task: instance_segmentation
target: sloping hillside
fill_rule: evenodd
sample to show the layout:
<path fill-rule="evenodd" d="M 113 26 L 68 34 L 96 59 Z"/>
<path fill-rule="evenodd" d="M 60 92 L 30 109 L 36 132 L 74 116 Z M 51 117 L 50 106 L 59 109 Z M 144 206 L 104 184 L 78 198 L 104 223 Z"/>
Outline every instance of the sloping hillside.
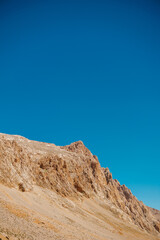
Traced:
<path fill-rule="evenodd" d="M 118 181 L 113 179 L 111 174 L 108 168 L 101 168 L 98 160 L 84 145 L 81 141 L 70 144 L 72 145 L 62 147 L 51 144 L 32 141 L 20 136 L 15 136 L 0 134 L 0 232 L 5 238 L 5 234 L 10 239 L 89 239 L 93 240 L 100 239 L 144 239 L 159 239 L 159 232 L 160 222 L 158 218 L 159 211 L 150 209 L 136 199 L 125 185 L 120 185 Z"/>

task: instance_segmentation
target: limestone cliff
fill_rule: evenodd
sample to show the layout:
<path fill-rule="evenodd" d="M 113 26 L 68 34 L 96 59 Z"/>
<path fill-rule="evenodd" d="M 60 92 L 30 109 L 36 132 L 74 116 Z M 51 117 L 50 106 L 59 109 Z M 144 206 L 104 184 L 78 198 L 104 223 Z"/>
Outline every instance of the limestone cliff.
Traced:
<path fill-rule="evenodd" d="M 121 185 L 117 180 L 113 179 L 111 174 L 108 168 L 103 168 L 101 167 L 97 157 L 90 152 L 84 145 L 82 141 L 75 142 L 67 146 L 60 147 L 53 144 L 31 141 L 23 137 L 3 134 L 0 134 L 0 183 L 8 187 L 18 189 L 19 191 L 26 192 L 31 191 L 35 185 L 52 191 L 64 197 L 71 197 L 77 199 L 81 199 L 85 198 L 107 200 L 112 204 L 118 213 L 119 218 L 126 220 L 149 232 L 157 233 L 160 232 L 160 221 L 156 216 L 155 212 L 138 200 L 125 185 Z"/>

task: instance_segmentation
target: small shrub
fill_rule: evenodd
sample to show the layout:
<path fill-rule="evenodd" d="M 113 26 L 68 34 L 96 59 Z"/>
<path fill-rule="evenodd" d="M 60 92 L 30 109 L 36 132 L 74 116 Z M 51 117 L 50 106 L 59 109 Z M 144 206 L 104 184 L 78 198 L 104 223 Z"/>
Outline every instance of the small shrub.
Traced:
<path fill-rule="evenodd" d="M 25 192 L 25 189 L 23 183 L 19 183 L 18 187 L 19 185 L 19 190 L 23 192 Z"/>

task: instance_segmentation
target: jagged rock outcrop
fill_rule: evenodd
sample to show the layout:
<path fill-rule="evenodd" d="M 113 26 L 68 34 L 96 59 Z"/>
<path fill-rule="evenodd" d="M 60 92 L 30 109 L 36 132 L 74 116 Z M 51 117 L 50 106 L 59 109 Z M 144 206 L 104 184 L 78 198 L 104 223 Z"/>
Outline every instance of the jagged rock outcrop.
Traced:
<path fill-rule="evenodd" d="M 85 197 L 90 198 L 100 198 L 109 200 L 116 208 L 121 210 L 121 213 L 119 217 L 123 217 L 127 215 L 128 220 L 132 222 L 141 228 L 149 232 L 160 232 L 160 224 L 159 219 L 156 218 L 154 212 L 152 211 L 141 202 L 137 200 L 137 199 L 125 185 L 121 185 L 117 180 L 113 179 L 111 174 L 108 168 L 101 168 L 98 158 L 91 153 L 84 145 L 82 141 L 75 142 L 67 146 L 60 147 L 53 144 L 43 143 L 29 140 L 23 137 L 0 134 L 0 183 L 1 183 L 7 186 L 16 188 L 23 192 L 26 191 L 31 191 L 35 185 L 52 190 L 63 196 L 69 196 L 75 198 L 81 198 Z"/>

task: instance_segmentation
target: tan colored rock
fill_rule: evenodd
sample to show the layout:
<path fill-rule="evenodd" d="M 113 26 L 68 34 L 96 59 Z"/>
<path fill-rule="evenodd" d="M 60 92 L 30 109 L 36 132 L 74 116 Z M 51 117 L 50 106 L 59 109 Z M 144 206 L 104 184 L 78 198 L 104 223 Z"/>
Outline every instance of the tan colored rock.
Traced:
<path fill-rule="evenodd" d="M 109 201 L 112 206 L 113 211 L 119 218 L 124 219 L 149 232 L 157 234 L 160 230 L 160 221 L 154 216 L 157 215 L 137 199 L 125 185 L 121 185 L 118 181 L 113 179 L 111 174 L 108 168 L 105 169 L 101 167 L 97 157 L 93 155 L 84 145 L 82 141 L 75 142 L 67 146 L 60 147 L 53 144 L 43 143 L 29 140 L 24 137 L 0 134 L 0 182 L 8 187 L 17 189 L 22 192 L 26 192 L 33 191 L 35 185 L 42 188 L 50 190 L 63 197 L 82 200 L 85 198 L 94 199 L 98 199 L 104 201 Z"/>

